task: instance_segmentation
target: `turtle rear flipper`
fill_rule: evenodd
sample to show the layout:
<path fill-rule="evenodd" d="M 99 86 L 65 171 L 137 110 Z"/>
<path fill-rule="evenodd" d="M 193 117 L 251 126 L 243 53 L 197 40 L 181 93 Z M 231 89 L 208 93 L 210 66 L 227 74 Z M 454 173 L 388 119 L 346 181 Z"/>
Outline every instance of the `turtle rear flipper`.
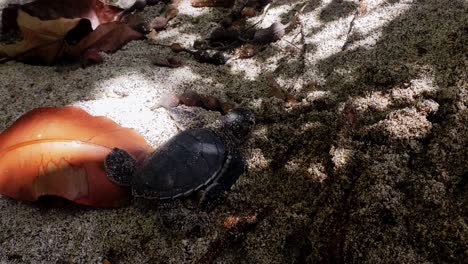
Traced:
<path fill-rule="evenodd" d="M 105 169 L 108 179 L 117 184 L 121 186 L 125 186 L 127 187 L 131 185 L 132 178 L 134 173 L 136 169 L 136 161 L 129 153 L 124 150 L 117 148 L 113 148 L 111 152 L 106 156 L 104 166 L 105 164 Z"/>
<path fill-rule="evenodd" d="M 243 156 L 238 153 L 239 152 L 235 152 L 228 155 L 225 163 L 217 178 L 210 184 L 208 185 L 201 198 L 199 204 L 202 209 L 209 209 L 216 205 L 223 198 L 225 191 L 229 190 L 232 186 L 238 179 L 241 175 L 247 171 L 247 163 Z"/>

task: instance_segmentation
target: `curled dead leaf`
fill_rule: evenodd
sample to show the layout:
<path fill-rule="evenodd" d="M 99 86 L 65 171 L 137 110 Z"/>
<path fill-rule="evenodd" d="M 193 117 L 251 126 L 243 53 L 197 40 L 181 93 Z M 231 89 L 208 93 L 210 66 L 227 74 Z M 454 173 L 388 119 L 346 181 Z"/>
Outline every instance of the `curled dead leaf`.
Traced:
<path fill-rule="evenodd" d="M 89 34 L 84 38 L 75 46 L 71 46 L 67 53 L 67 57 L 74 59 L 81 57 L 84 51 L 92 48 L 98 51 L 113 52 L 117 50 L 130 41 L 139 39 L 143 38 L 143 34 L 134 30 L 126 24 L 119 22 L 112 22 L 110 23 L 102 24 L 95 30 Z"/>
<path fill-rule="evenodd" d="M 113 147 L 118 147 L 126 150 L 139 161 L 143 160 L 152 150 L 143 137 L 131 129 L 122 127 L 111 120 L 104 117 L 94 117 L 78 107 L 63 107 L 59 108 L 38 108 L 27 113 L 16 121 L 7 129 L 0 134 L 0 194 L 20 200 L 35 201 L 41 196 L 50 195 L 59 196 L 80 204 L 104 207 L 113 207 L 120 206 L 126 203 L 130 197 L 128 190 L 114 184 L 108 180 L 103 166 L 105 157 Z"/>
<path fill-rule="evenodd" d="M 65 54 L 67 44 L 65 39 L 68 32 L 69 32 L 78 26 L 83 27 L 90 27 L 90 23 L 80 23 L 81 19 L 62 19 L 42 21 L 38 18 L 31 16 L 22 10 L 18 10 L 17 22 L 23 38 L 22 41 L 12 44 L 4 45 L 0 44 L 0 57 L 6 57 L 13 58 L 17 60 L 32 63 L 40 63 L 48 65 L 53 64 Z M 92 30 L 89 28 L 88 32 Z"/>
<path fill-rule="evenodd" d="M 163 57 L 159 56 L 155 56 L 152 60 L 152 63 L 155 65 L 163 67 L 176 68 L 181 66 L 182 64 L 182 63 L 178 58 L 171 56 Z"/>

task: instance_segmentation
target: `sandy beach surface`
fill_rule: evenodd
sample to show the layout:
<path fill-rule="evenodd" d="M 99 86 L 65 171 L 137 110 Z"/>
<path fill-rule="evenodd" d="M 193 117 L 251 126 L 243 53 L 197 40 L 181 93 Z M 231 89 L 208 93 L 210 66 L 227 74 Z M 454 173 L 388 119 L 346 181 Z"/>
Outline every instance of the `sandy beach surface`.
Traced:
<path fill-rule="evenodd" d="M 347 0 L 273 1 L 259 27 L 264 28 L 275 22 L 289 23 L 295 17 L 297 22 L 281 40 L 266 46 L 254 57 L 247 59 L 234 58 L 222 66 L 198 63 L 185 53 L 174 54 L 170 49 L 157 44 L 169 45 L 176 42 L 190 48 L 196 39 L 205 38 L 228 13 L 229 9 L 193 8 L 188 0 L 181 0 L 179 15 L 153 40 L 132 41 L 114 54 L 106 54 L 104 63 L 84 68 L 77 65 L 34 66 L 11 61 L 0 65 L 0 131 L 4 130 L 25 112 L 41 106 L 79 106 L 93 114 L 107 116 L 124 126 L 136 129 L 156 148 L 178 132 L 178 126 L 165 109 L 154 109 L 155 105 L 164 94 L 191 90 L 210 95 L 253 109 L 257 116 L 257 125 L 250 139 L 241 149 L 249 163 L 249 172 L 240 178 L 221 205 L 209 212 L 200 211 L 188 200 L 165 203 L 138 201 L 120 209 L 99 209 L 46 201 L 31 203 L 0 197 L 0 263 L 104 263 L 196 263 L 208 256 L 218 263 L 467 263 L 468 256 L 468 0 Z M 224 239 L 226 231 L 223 223 L 227 217 L 252 215 L 268 211 L 254 228 L 245 231 L 236 239 Z M 154 55 L 174 55 L 182 60 L 183 66 L 175 69 L 158 67 L 150 62 Z M 295 104 L 286 102 L 272 94 L 271 76 L 286 91 L 297 100 Z M 159 14 L 164 4 L 146 7 L 141 16 L 149 19 Z M 207 125 L 218 118 L 219 114 L 203 110 L 197 110 Z M 12 1 L 0 0 L 0 9 Z M 257 16 L 248 20 L 252 25 L 261 18 Z M 224 240 L 219 250 L 212 246 Z"/>

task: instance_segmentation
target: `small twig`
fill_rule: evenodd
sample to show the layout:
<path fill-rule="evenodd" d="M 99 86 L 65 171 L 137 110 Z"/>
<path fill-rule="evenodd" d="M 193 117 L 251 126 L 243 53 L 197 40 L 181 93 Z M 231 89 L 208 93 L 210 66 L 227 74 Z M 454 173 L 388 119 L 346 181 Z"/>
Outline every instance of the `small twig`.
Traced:
<path fill-rule="evenodd" d="M 290 41 L 289 41 L 285 39 L 282 39 L 296 49 L 301 51 L 303 49 L 300 48 L 296 45 Z"/>
<path fill-rule="evenodd" d="M 359 0 L 360 4 L 360 8 L 357 9 L 350 23 L 348 31 L 346 37 L 346 39 L 341 49 L 343 51 L 345 51 L 351 43 L 352 42 L 350 39 L 351 34 L 354 27 L 356 18 L 359 16 L 362 11 L 362 6 L 365 6 L 366 4 L 365 0 Z"/>

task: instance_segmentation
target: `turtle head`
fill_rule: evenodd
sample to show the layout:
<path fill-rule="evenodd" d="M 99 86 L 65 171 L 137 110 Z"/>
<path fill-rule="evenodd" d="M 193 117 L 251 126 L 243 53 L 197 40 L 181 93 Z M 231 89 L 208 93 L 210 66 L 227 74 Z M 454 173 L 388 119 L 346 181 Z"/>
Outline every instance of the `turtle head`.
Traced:
<path fill-rule="evenodd" d="M 245 108 L 235 108 L 228 112 L 225 116 L 223 120 L 223 129 L 233 137 L 236 141 L 241 142 L 245 141 L 255 125 L 255 116 L 252 111 Z"/>
<path fill-rule="evenodd" d="M 132 181 L 133 175 L 135 171 L 136 167 L 136 161 L 129 153 L 124 150 L 117 148 L 113 148 L 111 152 L 106 156 L 104 164 L 106 173 L 109 180 L 110 180 L 118 185 L 123 186 L 130 186 Z"/>

